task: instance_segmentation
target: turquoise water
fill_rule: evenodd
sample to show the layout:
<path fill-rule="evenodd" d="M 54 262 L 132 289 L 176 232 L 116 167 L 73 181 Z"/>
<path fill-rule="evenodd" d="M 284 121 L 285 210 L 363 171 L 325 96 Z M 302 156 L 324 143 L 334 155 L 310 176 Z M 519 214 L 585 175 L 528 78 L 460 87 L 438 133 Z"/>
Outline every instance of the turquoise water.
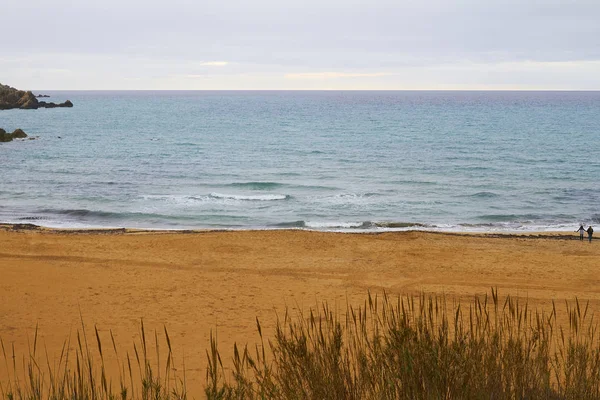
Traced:
<path fill-rule="evenodd" d="M 581 224 L 600 224 L 600 92 L 141 92 L 49 92 L 51 101 L 73 100 L 74 109 L 0 110 L 0 126 L 9 131 L 19 128 L 40 139 L 0 144 L 0 221 L 58 227 L 122 227 L 176 229 L 198 228 L 239 229 L 296 227 L 309 229 L 361 231 L 411 229 L 462 231 L 517 231 L 574 230 Z"/>

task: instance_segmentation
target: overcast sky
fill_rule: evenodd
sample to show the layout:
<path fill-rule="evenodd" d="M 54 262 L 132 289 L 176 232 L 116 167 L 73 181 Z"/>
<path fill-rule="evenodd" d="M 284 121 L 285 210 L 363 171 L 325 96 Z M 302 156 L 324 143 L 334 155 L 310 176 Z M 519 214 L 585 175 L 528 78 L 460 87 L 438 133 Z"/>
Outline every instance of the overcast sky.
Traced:
<path fill-rule="evenodd" d="M 256 0 L 252 1 L 204 0 L 105 0 L 101 1 L 79 0 L 0 0 L 0 19 L 4 32 L 0 37 L 0 82 L 24 89 L 414 89 L 551 89 L 600 90 L 600 0 L 373 0 L 369 1 L 333 0 Z"/>

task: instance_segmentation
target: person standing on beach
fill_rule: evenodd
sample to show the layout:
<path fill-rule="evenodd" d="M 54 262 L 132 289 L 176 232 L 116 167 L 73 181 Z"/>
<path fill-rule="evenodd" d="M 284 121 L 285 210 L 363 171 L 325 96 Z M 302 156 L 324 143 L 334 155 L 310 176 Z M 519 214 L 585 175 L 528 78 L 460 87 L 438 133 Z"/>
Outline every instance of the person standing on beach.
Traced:
<path fill-rule="evenodd" d="M 593 231 L 593 229 L 590 225 L 587 230 L 589 242 L 591 243 L 592 239 Z"/>
<path fill-rule="evenodd" d="M 580 225 L 579 229 L 576 231 L 574 232 L 579 232 L 580 236 L 580 241 L 583 241 L 584 239 L 584 234 L 586 231 L 584 227 L 582 226 L 584 225 Z"/>

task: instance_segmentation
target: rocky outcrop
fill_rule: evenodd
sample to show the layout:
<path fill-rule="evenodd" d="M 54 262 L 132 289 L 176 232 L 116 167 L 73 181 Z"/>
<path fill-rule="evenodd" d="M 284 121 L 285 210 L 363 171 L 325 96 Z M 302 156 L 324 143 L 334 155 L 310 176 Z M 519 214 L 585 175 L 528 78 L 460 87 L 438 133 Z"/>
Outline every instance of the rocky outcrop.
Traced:
<path fill-rule="evenodd" d="M 66 107 L 73 107 L 73 103 L 70 101 L 68 100 L 63 103 L 58 104 L 50 102 L 50 103 L 45 102 L 43 101 L 39 101 L 38 104 L 39 107 L 47 108 Z"/>
<path fill-rule="evenodd" d="M 28 135 L 21 129 L 17 129 L 12 133 L 12 137 L 15 138 L 26 138 Z"/>
<path fill-rule="evenodd" d="M 24 131 L 20 129 L 16 129 L 13 133 L 7 133 L 4 129 L 0 128 L 0 142 L 9 142 L 16 138 L 20 138 L 23 139 L 28 137 L 28 136 Z"/>
<path fill-rule="evenodd" d="M 0 110 L 16 109 L 32 109 L 45 108 L 68 107 L 73 107 L 73 103 L 68 100 L 66 102 L 57 104 L 50 102 L 38 101 L 37 97 L 30 91 L 26 91 L 18 90 L 9 86 L 0 84 Z"/>

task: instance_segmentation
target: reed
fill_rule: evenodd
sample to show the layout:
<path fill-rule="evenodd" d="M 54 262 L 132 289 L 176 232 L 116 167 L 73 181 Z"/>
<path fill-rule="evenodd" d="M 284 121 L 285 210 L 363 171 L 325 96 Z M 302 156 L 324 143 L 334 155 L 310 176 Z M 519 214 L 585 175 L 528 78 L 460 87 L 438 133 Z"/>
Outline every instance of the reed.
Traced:
<path fill-rule="evenodd" d="M 570 326 L 563 328 L 558 326 L 555 303 L 550 314 L 533 310 L 521 299 L 508 296 L 502 302 L 496 290 L 491 290 L 491 296 L 475 297 L 470 304 L 451 303 L 443 296 L 408 296 L 392 299 L 385 293 L 381 296 L 369 294 L 364 304 L 357 308 L 348 304 L 345 314 L 335 313 L 325 302 L 318 308 L 292 318 L 288 313 L 278 321 L 274 337 L 265 344 L 258 320 L 257 325 L 260 342 L 252 351 L 246 346 L 241 350 L 235 345 L 231 374 L 223 368 L 216 345 L 216 339 L 212 337 L 206 393 L 208 399 L 545 399 L 600 399 L 600 351 L 596 324 L 587 305 L 582 306 L 577 298 L 573 304 L 566 303 Z"/>
<path fill-rule="evenodd" d="M 293 315 L 287 310 L 270 335 L 264 334 L 260 321 L 256 319 L 257 343 L 252 346 L 234 344 L 232 359 L 224 363 L 219 351 L 217 335 L 211 335 L 207 353 L 205 392 L 193 395 L 210 399 L 595 399 L 600 398 L 600 346 L 596 323 L 588 305 L 577 300 L 565 303 L 569 324 L 563 327 L 557 323 L 557 306 L 553 303 L 550 312 L 534 310 L 522 299 L 508 296 L 500 300 L 496 289 L 489 295 L 475 297 L 471 302 L 463 303 L 434 295 L 407 296 L 392 298 L 386 294 L 368 296 L 358 308 L 347 303 L 345 312 L 334 311 L 326 302 L 313 309 Z M 8 380 L 0 383 L 0 398 L 8 400 L 54 400 L 103 399 L 187 400 L 185 369 L 182 376 L 176 375 L 169 331 L 148 333 L 142 320 L 140 324 L 139 341 L 134 343 L 132 353 L 119 354 L 112 331 L 101 333 L 95 326 L 89 338 L 82 320 L 80 329 L 73 338 L 66 339 L 58 362 L 52 362 L 45 351 L 45 363 L 40 363 L 37 327 L 27 357 L 17 358 L 14 347 L 0 340 L 3 361 L 0 366 L 7 369 Z M 112 352 L 118 361 L 119 376 L 108 376 L 105 366 L 106 351 Z"/>
<path fill-rule="evenodd" d="M 23 357 L 19 363 L 13 346 L 8 350 L 0 336 L 0 345 L 8 378 L 7 382 L 0 382 L 0 398 L 8 400 L 118 400 L 136 399 L 149 400 L 187 400 L 185 380 L 178 377 L 173 368 L 173 355 L 170 338 L 166 326 L 164 330 L 167 357 L 165 366 L 161 369 L 160 362 L 160 342 L 156 330 L 154 334 L 155 358 L 151 360 L 149 347 L 151 343 L 147 340 L 144 322 L 140 323 L 140 342 L 133 345 L 135 360 L 132 364 L 132 358 L 128 352 L 124 358 L 119 354 L 112 331 L 109 331 L 111 346 L 118 363 L 119 374 L 118 379 L 108 376 L 105 366 L 105 353 L 107 349 L 103 345 L 98 328 L 94 326 L 94 338 L 88 341 L 87 330 L 82 319 L 81 326 L 75 335 L 76 343 L 72 348 L 71 337 L 64 341 L 58 363 L 52 363 L 46 351 L 44 365 L 39 365 L 37 356 L 38 330 L 36 326 L 33 341 L 33 347 L 30 346 L 28 357 Z M 19 365 L 24 369 L 19 371 Z"/>

